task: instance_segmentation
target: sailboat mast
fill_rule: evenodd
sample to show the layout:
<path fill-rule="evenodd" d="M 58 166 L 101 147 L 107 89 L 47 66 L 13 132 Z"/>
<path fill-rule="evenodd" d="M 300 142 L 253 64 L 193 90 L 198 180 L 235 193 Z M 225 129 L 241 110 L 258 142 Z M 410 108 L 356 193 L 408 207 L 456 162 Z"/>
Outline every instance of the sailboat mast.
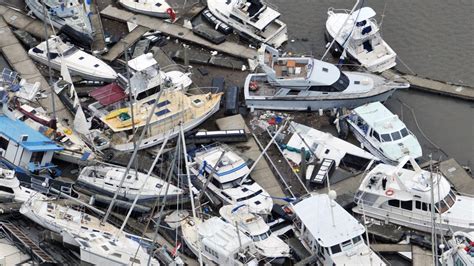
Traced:
<path fill-rule="evenodd" d="M 184 133 L 182 123 L 180 125 L 180 133 L 182 142 L 184 158 L 186 171 L 187 179 L 188 186 L 190 195 L 191 205 L 193 216 L 193 218 L 196 218 L 195 204 L 192 189 L 191 178 L 190 174 L 188 157 L 187 152 L 186 146 Z"/>
<path fill-rule="evenodd" d="M 355 4 L 347 17 L 344 22 L 341 26 L 337 33 L 334 37 L 330 44 L 327 48 L 325 52 L 321 58 L 321 61 L 323 61 L 325 57 L 330 50 L 330 49 L 334 44 L 337 38 L 341 33 L 343 28 L 346 24 L 350 17 L 350 16 L 355 10 L 358 7 L 360 0 L 357 0 L 356 4 Z"/>
<path fill-rule="evenodd" d="M 48 81 L 51 95 L 52 118 L 53 118 L 55 122 L 57 120 L 55 106 L 55 101 L 53 85 L 52 74 L 50 52 L 49 45 L 49 41 L 47 27 L 47 22 L 46 24 L 47 16 L 46 9 L 45 5 L 44 0 L 41 0 L 42 5 L 43 19 L 44 33 L 46 45 L 46 49 L 48 62 L 48 73 L 49 77 Z"/>
<path fill-rule="evenodd" d="M 431 208 L 432 228 L 432 233 L 431 231 L 432 237 L 432 257 L 434 265 L 438 265 L 438 262 L 436 258 L 437 247 L 437 243 L 436 222 L 435 208 L 434 195 L 434 190 L 433 192 L 434 186 L 432 168 L 432 156 L 431 154 L 429 155 L 430 161 L 430 183 L 431 191 L 430 189 L 431 199 Z"/>
<path fill-rule="evenodd" d="M 134 149 L 133 153 L 127 165 L 126 169 L 118 186 L 115 192 L 112 200 L 103 219 L 103 222 L 106 222 L 111 212 L 117 198 L 119 192 L 124 182 L 126 177 L 128 174 L 132 164 L 134 162 L 140 146 L 149 125 L 152 117 L 155 111 L 157 104 L 154 104 L 152 109 L 147 118 L 146 123 L 144 126 L 139 138 L 137 144 Z M 163 91 L 161 89 L 156 98 L 156 103 L 158 103 L 160 98 Z"/>

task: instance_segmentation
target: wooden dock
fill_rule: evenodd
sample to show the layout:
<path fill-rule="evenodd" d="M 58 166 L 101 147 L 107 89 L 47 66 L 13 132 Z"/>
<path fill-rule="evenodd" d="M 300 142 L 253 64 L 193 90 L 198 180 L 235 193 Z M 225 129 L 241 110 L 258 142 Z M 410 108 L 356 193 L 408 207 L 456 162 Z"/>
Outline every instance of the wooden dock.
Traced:
<path fill-rule="evenodd" d="M 410 83 L 410 88 L 416 89 L 433 93 L 459 98 L 466 100 L 473 101 L 474 99 L 474 87 L 464 86 L 452 84 L 445 82 L 438 81 L 413 75 L 407 74 L 402 73 L 395 70 L 386 70 L 381 74 L 386 78 L 392 78 L 397 77 Z"/>
<path fill-rule="evenodd" d="M 474 179 L 453 159 L 449 159 L 445 161 L 439 163 L 439 168 L 441 173 L 453 184 L 457 191 L 461 192 L 461 193 L 470 195 L 474 195 Z"/>
<path fill-rule="evenodd" d="M 42 21 L 28 16 L 25 14 L 5 6 L 0 5 L 0 15 L 2 15 L 7 24 L 17 29 L 25 31 L 29 33 L 35 37 L 44 40 L 45 33 L 44 26 Z M 50 26 L 47 29 L 48 36 L 54 34 Z"/>
<path fill-rule="evenodd" d="M 125 50 L 129 48 L 143 36 L 143 34 L 150 30 L 150 28 L 142 26 L 138 26 L 135 28 L 124 37 L 120 39 L 120 41 L 115 44 L 103 57 L 102 55 L 102 59 L 110 62 L 115 60 L 123 54 Z"/>
<path fill-rule="evenodd" d="M 272 196 L 281 198 L 286 197 L 285 193 L 283 191 L 272 170 L 264 158 L 262 158 L 257 164 L 251 174 L 252 178 L 261 186 Z M 246 132 L 250 132 L 250 131 L 241 115 L 236 115 L 218 119 L 216 121 L 217 126 L 221 130 L 245 129 Z M 249 148 L 241 153 L 248 158 L 254 160 L 261 154 L 261 151 L 253 138 L 249 138 L 248 142 L 233 144 L 229 146 L 233 146 L 237 151 L 239 146 Z M 273 201 L 283 204 L 287 203 L 280 200 L 275 200 Z"/>
<path fill-rule="evenodd" d="M 228 41 L 218 45 L 212 43 L 203 38 L 193 34 L 192 30 L 177 24 L 168 23 L 161 19 L 137 14 L 108 5 L 105 9 L 101 11 L 101 15 L 107 18 L 123 22 L 131 22 L 133 17 L 135 23 L 148 28 L 161 31 L 162 33 L 187 42 L 194 43 L 212 50 L 214 50 L 236 57 L 246 59 L 253 59 L 257 56 L 257 51 L 248 47 L 247 46 Z"/>
<path fill-rule="evenodd" d="M 46 90 L 46 94 L 50 94 L 49 84 L 48 83 L 41 74 L 33 61 L 32 61 L 23 47 L 12 32 L 3 18 L 0 18 L 0 32 L 2 36 L 0 39 L 0 50 L 9 64 L 20 76 L 22 78 L 26 80 L 30 83 L 40 82 L 41 86 L 41 89 Z M 56 117 L 62 119 L 67 119 L 72 122 L 73 118 L 55 93 L 51 93 L 54 98 L 56 113 Z M 46 97 L 46 98 L 38 100 L 39 104 L 50 114 L 52 113 L 52 102 L 50 97 Z"/>

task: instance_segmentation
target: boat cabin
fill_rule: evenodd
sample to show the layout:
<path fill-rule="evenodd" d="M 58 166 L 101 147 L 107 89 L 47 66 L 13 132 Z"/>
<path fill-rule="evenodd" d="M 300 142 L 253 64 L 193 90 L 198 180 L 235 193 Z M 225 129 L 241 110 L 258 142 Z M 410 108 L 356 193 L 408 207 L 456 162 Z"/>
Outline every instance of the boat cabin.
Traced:
<path fill-rule="evenodd" d="M 255 259 L 254 255 L 255 253 L 255 248 L 253 242 L 249 237 L 242 233 L 238 234 L 237 229 L 232 225 L 223 221 L 217 217 L 213 217 L 198 225 L 199 240 L 202 254 L 209 258 L 210 258 L 219 265 L 245 265 Z"/>
<path fill-rule="evenodd" d="M 352 111 L 347 120 L 356 135 L 359 134 L 390 160 L 397 161 L 407 155 L 412 157 L 417 158 L 422 156 L 422 149 L 416 137 L 394 113 L 390 112 L 381 102 L 374 102 L 356 108 Z"/>
<path fill-rule="evenodd" d="M 401 225 L 415 228 L 419 230 L 429 231 L 431 227 L 431 212 L 433 208 L 436 215 L 436 223 L 442 223 L 442 226 L 451 228 L 455 230 L 474 230 L 474 211 L 472 207 L 474 203 L 474 198 L 458 194 L 452 189 L 448 180 L 442 175 L 438 173 L 433 173 L 421 169 L 413 158 L 407 156 L 396 166 L 385 164 L 380 164 L 373 168 L 364 178 L 353 201 L 358 205 L 353 211 L 360 213 L 364 209 L 368 215 L 394 222 L 398 220 Z M 413 170 L 404 168 L 409 161 Z"/>
<path fill-rule="evenodd" d="M 38 172 L 44 169 L 49 169 L 55 167 L 51 162 L 54 152 L 63 150 L 63 148 L 42 134 L 29 127 L 23 122 L 19 120 L 15 120 L 3 114 L 0 117 L 0 157 L 10 166 L 16 168 L 25 169 L 33 173 Z"/>
<path fill-rule="evenodd" d="M 326 194 L 314 194 L 295 203 L 292 203 L 291 208 L 295 215 L 295 228 L 299 234 L 300 239 L 308 250 L 313 254 L 317 256 L 322 265 L 372 265 L 386 265 L 365 243 L 363 237 L 365 230 L 361 224 L 345 210 Z"/>

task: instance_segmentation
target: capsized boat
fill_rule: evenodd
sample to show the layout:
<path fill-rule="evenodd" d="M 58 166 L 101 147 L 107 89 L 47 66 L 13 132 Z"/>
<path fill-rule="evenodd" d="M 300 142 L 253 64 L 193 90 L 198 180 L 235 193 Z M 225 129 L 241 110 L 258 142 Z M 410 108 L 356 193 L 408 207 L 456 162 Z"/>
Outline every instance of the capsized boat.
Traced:
<path fill-rule="evenodd" d="M 363 225 L 327 194 L 310 194 L 310 195 L 290 204 L 289 209 L 294 213 L 294 217 L 296 234 L 308 251 L 312 254 L 317 255 L 318 262 L 322 265 L 379 265 L 383 266 L 387 264 L 364 242 L 365 229 Z"/>
<path fill-rule="evenodd" d="M 399 117 L 391 112 L 381 102 L 373 102 L 353 109 L 349 114 L 343 118 L 347 123 L 357 140 L 368 150 L 387 164 L 397 165 L 400 160 L 407 156 L 417 159 L 422 156 L 422 148 L 416 137 L 406 126 Z"/>
<path fill-rule="evenodd" d="M 279 19 L 281 14 L 276 10 L 277 8 L 261 0 L 230 0 L 226 1 L 218 0 L 208 0 L 207 5 L 210 12 L 222 22 L 231 27 L 243 37 L 257 42 L 258 43 L 265 43 L 271 45 L 276 48 L 280 47 L 282 44 L 288 40 L 287 29 L 287 25 Z"/>
<path fill-rule="evenodd" d="M 244 91 L 246 105 L 252 109 L 289 110 L 309 110 L 330 109 L 343 107 L 354 108 L 370 102 L 387 100 L 397 89 L 408 88 L 410 84 L 388 80 L 380 76 L 368 73 L 347 71 L 342 71 L 335 65 L 309 57 L 281 57 L 276 49 L 263 45 L 259 50 L 258 60 L 259 66 L 265 73 L 249 74 L 245 80 Z"/>
<path fill-rule="evenodd" d="M 220 208 L 219 213 L 224 220 L 232 225 L 237 224 L 240 230 L 252 239 L 260 257 L 262 257 L 267 261 L 278 264 L 277 261 L 285 262 L 285 258 L 290 258 L 290 247 L 281 239 L 273 233 L 271 232 L 270 227 L 263 219 L 262 217 L 251 212 L 247 205 L 242 205 L 236 206 L 230 205 L 226 205 Z"/>
<path fill-rule="evenodd" d="M 146 181 L 147 174 L 130 170 L 129 171 L 120 189 L 119 185 L 122 179 L 126 169 L 118 166 L 111 166 L 99 165 L 97 166 L 88 166 L 83 168 L 76 182 L 81 185 L 104 194 L 113 195 L 119 189 L 118 195 L 122 199 L 133 201 L 137 195 L 146 180 L 143 190 L 139 193 L 138 202 L 153 201 L 166 195 L 168 199 L 176 198 L 183 194 L 183 190 L 171 184 L 167 184 L 163 179 L 151 175 Z M 165 189 L 169 186 L 167 190 Z"/>
<path fill-rule="evenodd" d="M 101 60 L 77 48 L 72 44 L 63 42 L 59 36 L 53 36 L 47 40 L 49 46 L 50 64 L 48 60 L 46 41 L 42 42 L 37 46 L 28 51 L 29 56 L 34 60 L 46 65 L 50 65 L 54 69 L 61 72 L 61 64 L 64 62 L 73 76 L 79 76 L 87 80 L 92 80 L 110 82 L 114 81 L 117 77 L 117 74 L 113 68 Z"/>
<path fill-rule="evenodd" d="M 425 232 L 431 232 L 434 221 L 436 228 L 445 234 L 449 234 L 454 231 L 461 231 L 468 232 L 474 230 L 474 197 L 459 194 L 451 188 L 451 184 L 443 174 L 422 170 L 413 158 L 406 155 L 397 166 L 385 164 L 379 164 L 366 174 L 354 198 L 354 202 L 357 206 L 353 208 L 354 213 L 364 214 L 369 217 Z M 405 168 L 408 162 L 413 170 Z M 431 211 L 434 208 L 435 214 L 433 218 Z M 433 180 L 431 186 L 431 177 Z"/>
<path fill-rule="evenodd" d="M 134 115 L 133 120 L 130 107 L 115 109 L 100 117 L 100 119 L 107 127 L 104 136 L 110 136 L 110 147 L 115 150 L 122 151 L 132 151 L 134 148 L 133 139 L 138 139 L 155 104 L 156 106 L 155 111 L 152 115 L 148 128 L 142 141 L 138 149 L 145 149 L 156 145 L 162 143 L 168 135 L 172 138 L 179 134 L 181 124 L 185 132 L 190 130 L 196 127 L 216 112 L 218 111 L 222 93 L 212 93 L 189 95 L 180 90 L 163 90 L 158 103 L 156 94 L 150 96 L 142 99 L 134 103 L 132 108 Z"/>
<path fill-rule="evenodd" d="M 257 265 L 256 254 L 256 250 L 252 240 L 243 233 L 239 234 L 234 226 L 221 220 L 219 217 L 213 217 L 204 221 L 198 218 L 187 217 L 181 221 L 181 226 L 182 238 L 189 249 L 198 257 L 200 252 L 201 253 L 204 264 L 213 265 Z"/>
<path fill-rule="evenodd" d="M 93 31 L 89 17 L 88 18 L 87 2 L 82 3 L 77 0 L 26 0 L 25 2 L 27 6 L 35 16 L 49 24 L 50 23 L 55 27 L 65 33 L 74 40 L 84 44 L 84 46 L 89 46 L 92 42 L 92 37 Z M 45 16 L 43 7 L 43 3 L 45 4 L 47 12 L 46 17 Z"/>
<path fill-rule="evenodd" d="M 339 52 L 342 52 L 344 46 L 348 54 L 370 72 L 380 72 L 396 66 L 396 54 L 390 46 L 381 38 L 379 26 L 374 18 L 376 14 L 372 8 L 368 7 L 364 7 L 351 13 L 347 10 L 338 10 L 331 8 L 327 11 L 328 17 L 326 24 L 326 39 L 331 42 L 335 37 Z"/>
<path fill-rule="evenodd" d="M 193 182 L 199 182 L 198 187 L 202 187 L 208 182 L 207 188 L 225 203 L 234 205 L 239 204 L 244 204 L 248 206 L 252 212 L 261 215 L 267 215 L 271 212 L 273 205 L 273 201 L 269 194 L 257 183 L 249 176 L 243 182 L 243 179 L 250 171 L 246 161 L 228 146 L 220 144 L 206 146 L 195 151 L 191 154 L 192 162 L 190 166 L 190 170 L 196 177 Z M 216 167 L 216 172 L 212 174 L 213 167 Z M 211 178 L 211 182 L 207 181 Z M 223 154 L 220 161 L 221 154 Z"/>
<path fill-rule="evenodd" d="M 174 10 L 171 7 L 165 0 L 119 0 L 118 2 L 125 8 L 137 13 L 139 13 L 155 17 L 164 18 L 170 18 L 173 22 L 176 17 Z"/>

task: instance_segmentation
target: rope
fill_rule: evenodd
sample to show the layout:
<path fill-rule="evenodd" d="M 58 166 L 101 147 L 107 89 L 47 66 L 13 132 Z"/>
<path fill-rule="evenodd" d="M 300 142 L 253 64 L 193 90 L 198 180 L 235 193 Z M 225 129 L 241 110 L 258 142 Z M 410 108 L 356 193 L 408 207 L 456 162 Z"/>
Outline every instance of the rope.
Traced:
<path fill-rule="evenodd" d="M 403 102 L 398 98 L 396 99 L 404 106 L 409 109 L 414 119 L 415 124 L 422 136 L 434 147 L 438 150 L 442 152 L 446 157 L 449 157 L 449 155 L 439 146 L 426 135 L 422 129 L 417 119 L 413 108 L 407 104 Z"/>
<path fill-rule="evenodd" d="M 416 76 L 417 74 L 404 62 L 398 54 L 397 53 L 397 58 L 411 73 L 411 74 Z"/>
<path fill-rule="evenodd" d="M 388 0 L 385 2 L 385 3 L 383 11 L 381 16 L 381 20 L 379 26 L 380 29 L 382 26 L 385 15 L 386 7 L 387 9 Z"/>

